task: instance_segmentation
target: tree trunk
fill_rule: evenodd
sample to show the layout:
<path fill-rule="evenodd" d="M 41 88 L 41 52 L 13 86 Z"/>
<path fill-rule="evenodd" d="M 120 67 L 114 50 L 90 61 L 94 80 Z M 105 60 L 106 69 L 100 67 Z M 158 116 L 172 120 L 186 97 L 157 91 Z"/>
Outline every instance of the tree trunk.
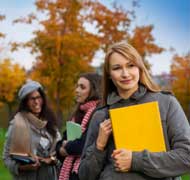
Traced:
<path fill-rule="evenodd" d="M 8 117 L 8 121 L 10 121 L 13 115 L 12 108 L 12 104 L 11 103 L 7 103 L 7 109 Z"/>
<path fill-rule="evenodd" d="M 56 109 L 57 123 L 59 129 L 61 129 L 63 124 L 63 115 L 62 111 L 60 107 L 60 83 L 58 79 L 57 86 L 56 101 Z"/>

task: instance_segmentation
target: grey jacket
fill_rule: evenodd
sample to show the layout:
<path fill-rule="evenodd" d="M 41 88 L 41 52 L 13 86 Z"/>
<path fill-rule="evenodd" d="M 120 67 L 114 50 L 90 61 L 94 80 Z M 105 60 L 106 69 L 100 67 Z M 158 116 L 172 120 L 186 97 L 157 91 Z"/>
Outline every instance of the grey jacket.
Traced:
<path fill-rule="evenodd" d="M 126 100 L 122 99 L 115 93 L 110 94 L 107 101 L 109 108 L 113 108 L 145 103 L 145 102 L 158 101 L 160 110 L 161 118 L 165 141 L 166 142 L 167 152 L 152 153 L 146 150 L 139 152 L 132 152 L 132 166 L 130 172 L 116 172 L 114 169 L 114 165 L 111 156 L 112 153 L 115 148 L 113 139 L 113 135 L 109 138 L 108 143 L 104 151 L 99 151 L 96 147 L 95 143 L 98 135 L 99 124 L 107 118 L 108 114 L 107 108 L 103 108 L 96 111 L 92 117 L 81 162 L 79 169 L 79 176 L 81 180 L 155 180 L 164 180 L 181 179 L 176 177 L 187 172 L 190 172 L 190 129 L 189 124 L 181 107 L 175 97 L 170 94 L 166 93 L 159 92 L 157 93 L 149 92 L 145 87 L 141 85 L 138 90 L 130 98 Z"/>
<path fill-rule="evenodd" d="M 19 172 L 18 167 L 19 169 L 19 163 L 12 159 L 10 155 L 9 154 L 11 141 L 12 137 L 12 133 L 14 125 L 14 118 L 10 123 L 7 134 L 7 136 L 4 147 L 3 156 L 3 160 L 6 166 L 9 170 L 11 173 L 14 180 L 46 180 L 50 179 L 53 180 L 57 180 L 57 173 L 55 165 L 51 165 L 41 164 L 40 168 L 37 170 Z M 54 143 L 55 144 L 59 139 L 60 141 L 60 134 L 57 130 L 57 137 L 53 144 L 53 139 L 49 133 L 47 132 L 46 128 L 41 129 L 41 130 L 30 124 L 30 128 L 31 144 L 33 154 L 35 154 L 42 157 L 46 157 L 50 156 L 50 150 Z"/>

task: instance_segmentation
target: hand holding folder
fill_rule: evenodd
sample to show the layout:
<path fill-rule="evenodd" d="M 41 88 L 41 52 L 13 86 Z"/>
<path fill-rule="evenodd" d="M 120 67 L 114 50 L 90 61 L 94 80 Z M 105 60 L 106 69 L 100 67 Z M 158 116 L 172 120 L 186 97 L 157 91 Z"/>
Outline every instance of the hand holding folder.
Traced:
<path fill-rule="evenodd" d="M 160 115 L 159 109 L 158 102 L 151 102 L 147 103 L 136 105 L 126 107 L 111 109 L 109 110 L 110 116 L 112 123 L 113 134 L 116 148 L 118 149 L 123 148 L 128 149 L 134 151 L 141 151 L 145 149 L 146 149 L 152 152 L 157 152 L 166 151 L 163 132 Z"/>

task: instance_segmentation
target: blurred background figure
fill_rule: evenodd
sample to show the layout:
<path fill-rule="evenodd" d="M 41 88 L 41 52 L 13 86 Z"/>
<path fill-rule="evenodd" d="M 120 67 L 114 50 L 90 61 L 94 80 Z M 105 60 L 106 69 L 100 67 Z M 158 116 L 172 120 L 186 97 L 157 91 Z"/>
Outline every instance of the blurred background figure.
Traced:
<path fill-rule="evenodd" d="M 64 132 L 62 140 L 57 143 L 57 145 L 56 149 L 58 158 L 63 161 L 63 165 L 60 174 L 59 179 L 62 180 L 78 180 L 78 169 L 80 162 L 80 157 L 82 152 L 86 137 L 87 130 L 90 119 L 93 112 L 100 102 L 101 98 L 101 76 L 95 73 L 83 73 L 85 74 L 81 74 L 76 85 L 76 90 L 75 88 L 76 96 L 76 100 L 77 104 L 76 109 L 73 114 L 70 120 L 75 122 L 81 125 L 82 129 L 82 136 L 79 138 L 72 141 L 67 141 L 66 132 Z"/>
<path fill-rule="evenodd" d="M 22 179 L 23 180 L 45 180 L 49 179 L 53 180 L 57 180 L 57 175 L 55 153 L 55 146 L 58 140 L 60 140 L 60 135 L 57 129 L 56 123 L 56 119 L 53 112 L 49 107 L 46 100 L 46 96 L 42 87 L 41 84 L 35 81 L 29 81 L 23 85 L 19 91 L 18 95 L 20 102 L 18 109 L 16 113 L 10 122 L 6 141 L 4 146 L 3 159 L 6 166 L 12 174 L 14 180 Z M 31 156 L 35 162 L 26 164 L 16 160 L 10 154 L 19 154 Z"/>

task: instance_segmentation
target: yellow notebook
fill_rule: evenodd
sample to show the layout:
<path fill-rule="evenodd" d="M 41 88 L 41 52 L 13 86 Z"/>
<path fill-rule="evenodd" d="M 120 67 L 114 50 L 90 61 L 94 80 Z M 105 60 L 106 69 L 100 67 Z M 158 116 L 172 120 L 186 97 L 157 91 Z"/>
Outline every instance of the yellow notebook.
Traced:
<path fill-rule="evenodd" d="M 120 108 L 112 109 L 109 110 L 110 116 L 112 123 L 113 134 L 116 148 L 117 149 L 123 148 L 128 149 L 134 151 L 140 151 L 146 149 L 150 151 L 151 152 L 157 152 L 166 151 L 165 143 L 164 138 L 160 115 L 159 109 L 158 102 L 154 101 L 156 102 L 150 102 L 142 104 L 125 107 Z"/>

